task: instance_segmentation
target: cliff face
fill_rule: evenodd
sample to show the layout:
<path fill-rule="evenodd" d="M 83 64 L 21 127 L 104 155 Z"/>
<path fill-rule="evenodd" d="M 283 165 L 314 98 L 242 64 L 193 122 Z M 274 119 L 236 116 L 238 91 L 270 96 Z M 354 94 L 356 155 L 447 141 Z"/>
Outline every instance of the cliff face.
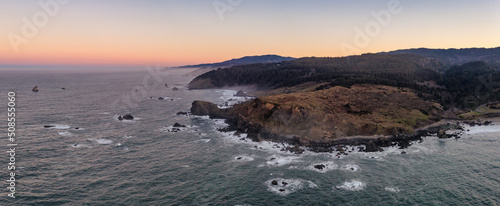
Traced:
<path fill-rule="evenodd" d="M 219 109 L 213 104 L 206 102 L 193 102 L 192 113 L 200 115 L 209 115 L 213 118 L 226 118 L 231 125 L 237 129 L 248 133 L 255 140 L 270 139 L 289 142 L 307 146 L 311 144 L 326 144 L 341 138 L 351 136 L 384 135 L 413 134 L 414 129 L 434 122 L 440 119 L 439 114 L 443 111 L 438 103 L 427 102 L 419 99 L 415 93 L 407 89 L 399 89 L 394 87 L 374 85 L 357 85 L 347 88 L 338 86 L 325 90 L 303 93 L 282 94 L 262 97 L 236 105 L 228 109 Z"/>
<path fill-rule="evenodd" d="M 199 115 L 204 116 L 208 115 L 212 118 L 223 118 L 227 117 L 223 114 L 223 110 L 220 110 L 217 106 L 216 104 L 210 102 L 200 101 L 195 101 L 192 103 L 191 112 L 194 115 Z"/>

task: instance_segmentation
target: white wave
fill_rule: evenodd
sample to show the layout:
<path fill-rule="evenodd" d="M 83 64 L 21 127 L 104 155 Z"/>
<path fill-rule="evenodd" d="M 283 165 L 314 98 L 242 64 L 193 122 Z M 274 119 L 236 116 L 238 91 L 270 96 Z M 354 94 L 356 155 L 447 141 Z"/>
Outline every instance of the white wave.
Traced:
<path fill-rule="evenodd" d="M 92 139 L 92 141 L 96 142 L 98 144 L 106 145 L 113 144 L 113 141 L 108 139 Z"/>
<path fill-rule="evenodd" d="M 346 164 L 344 165 L 343 165 L 339 168 L 342 170 L 353 172 L 355 172 L 361 169 L 360 168 L 358 165 L 352 164 Z"/>
<path fill-rule="evenodd" d="M 58 124 L 53 124 L 49 125 L 46 126 L 52 126 L 50 127 L 46 127 L 44 128 L 51 129 L 67 129 L 72 128 L 68 125 Z"/>
<path fill-rule="evenodd" d="M 211 139 L 201 139 L 199 140 L 194 141 L 197 142 L 202 142 L 207 143 L 211 141 Z"/>
<path fill-rule="evenodd" d="M 470 134 L 487 133 L 500 132 L 500 125 L 494 125 L 490 126 L 476 126 L 472 127 L 468 126 L 465 126 L 466 134 Z"/>
<path fill-rule="evenodd" d="M 391 192 L 397 193 L 401 191 L 400 190 L 398 187 L 385 187 L 385 190 Z"/>
<path fill-rule="evenodd" d="M 358 191 L 363 190 L 366 186 L 366 184 L 360 181 L 356 180 L 351 180 L 353 181 L 347 181 L 340 185 L 336 186 L 335 186 L 331 189 L 342 189 L 350 191 Z"/>
<path fill-rule="evenodd" d="M 264 183 L 267 187 L 269 191 L 275 193 L 279 195 L 285 196 L 289 194 L 297 191 L 305 187 L 313 188 L 317 188 L 318 187 L 315 183 L 301 179 L 288 179 L 278 178 L 274 178 L 269 180 Z"/>
<path fill-rule="evenodd" d="M 221 96 L 219 97 L 222 101 L 223 102 L 217 105 L 220 108 L 227 108 L 231 107 L 235 104 L 243 102 L 250 99 L 253 99 L 253 97 L 243 97 L 233 96 L 237 94 L 237 91 L 235 90 L 215 90 L 215 92 L 220 93 L 221 93 Z"/>
<path fill-rule="evenodd" d="M 124 135 L 122 138 L 125 139 L 129 139 L 134 137 L 132 136 Z"/>
<path fill-rule="evenodd" d="M 319 163 L 313 164 L 307 167 L 307 169 L 322 173 L 326 173 L 326 172 L 334 170 L 338 168 L 338 165 L 332 162 L 321 162 L 323 163 Z"/>
<path fill-rule="evenodd" d="M 254 159 L 253 157 L 244 155 L 241 155 L 233 157 L 234 161 L 241 162 L 246 162 L 253 161 Z"/>
<path fill-rule="evenodd" d="M 194 119 L 203 119 L 208 120 L 211 118 L 207 115 L 203 116 L 194 115 L 189 116 Z"/>
<path fill-rule="evenodd" d="M 160 97 L 164 99 L 162 100 L 171 101 L 177 101 L 183 98 L 174 98 L 170 97 L 166 96 L 168 97 Z"/>
<path fill-rule="evenodd" d="M 73 134 L 69 132 L 65 131 L 61 131 L 63 132 L 59 132 L 57 133 L 61 136 L 72 136 Z"/>
<path fill-rule="evenodd" d="M 276 166 L 278 167 L 290 164 L 296 162 L 300 162 L 296 160 L 300 158 L 299 157 L 293 156 L 284 156 L 274 155 L 270 157 L 267 158 L 269 159 L 266 163 L 267 166 Z M 261 166 L 265 166 L 263 165 L 258 165 Z"/>
<path fill-rule="evenodd" d="M 71 147 L 76 148 L 83 148 L 90 147 L 90 145 L 84 144 L 75 144 L 71 145 Z"/>
<path fill-rule="evenodd" d="M 138 118 L 134 116 L 134 119 L 132 120 L 128 120 L 122 119 L 124 120 L 119 120 L 118 117 L 122 115 L 114 115 L 112 118 L 117 121 L 122 122 L 126 122 L 128 123 L 137 121 L 135 120 L 139 120 L 142 118 Z"/>
<path fill-rule="evenodd" d="M 291 145 L 284 143 L 278 143 L 274 142 L 266 141 L 255 142 L 250 139 L 247 138 L 248 134 L 244 133 L 238 134 L 240 135 L 235 135 L 235 132 L 222 132 L 215 130 L 218 134 L 222 135 L 222 139 L 225 145 L 227 146 L 231 146 L 235 144 L 243 144 L 248 145 L 250 149 L 262 151 L 274 154 L 290 154 L 290 152 L 284 149 L 286 148 L 286 147 Z M 305 155 L 306 152 L 305 152 L 301 155 Z"/>
<path fill-rule="evenodd" d="M 177 127 L 169 126 L 167 127 L 163 127 L 161 130 L 161 131 L 173 133 L 178 132 L 182 132 L 187 130 L 187 127 Z"/>

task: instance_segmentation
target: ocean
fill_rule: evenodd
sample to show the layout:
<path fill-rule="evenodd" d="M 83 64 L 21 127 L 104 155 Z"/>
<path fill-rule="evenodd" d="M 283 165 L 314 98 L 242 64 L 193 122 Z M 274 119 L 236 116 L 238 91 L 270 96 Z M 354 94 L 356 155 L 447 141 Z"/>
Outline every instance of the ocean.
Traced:
<path fill-rule="evenodd" d="M 348 148 L 348 155 L 306 152 L 300 155 L 284 152 L 280 143 L 262 142 L 258 143 L 245 139 L 245 134 L 238 136 L 216 130 L 225 126 L 223 121 L 196 116 L 176 115 L 179 111 L 189 111 L 193 100 L 204 100 L 223 105 L 228 99 L 237 100 L 233 95 L 236 91 L 228 89 L 200 90 L 187 90 L 186 85 L 193 77 L 184 75 L 188 70 L 117 72 L 69 72 L 59 71 L 45 72 L 8 70 L 0 74 L 0 103 L 3 109 L 2 118 L 7 119 L 8 92 L 16 92 L 16 175 L 15 198 L 9 197 L 8 144 L 6 120 L 1 127 L 0 150 L 4 152 L 0 162 L 0 178 L 4 179 L 0 200 L 0 205 L 475 205 L 500 205 L 500 122 L 494 122 L 492 126 L 467 127 L 468 131 L 460 139 L 440 139 L 430 136 L 406 149 L 386 148 L 384 152 L 369 153 L 357 152 L 357 148 Z M 132 114 L 135 120 L 120 121 L 117 116 Z M 171 132 L 175 123 L 186 125 L 177 132 Z M 40 92 L 30 91 L 36 84 Z M 324 165 L 319 170 L 316 165 Z"/>

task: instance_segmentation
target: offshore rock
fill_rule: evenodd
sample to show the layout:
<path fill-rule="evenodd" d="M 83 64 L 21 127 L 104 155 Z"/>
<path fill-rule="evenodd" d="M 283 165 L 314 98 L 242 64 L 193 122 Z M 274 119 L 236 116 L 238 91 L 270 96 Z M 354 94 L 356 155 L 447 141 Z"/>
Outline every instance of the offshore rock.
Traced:
<path fill-rule="evenodd" d="M 125 120 L 133 120 L 134 118 L 132 115 L 128 114 L 126 115 L 124 115 L 123 118 Z"/>
<path fill-rule="evenodd" d="M 209 118 L 224 118 L 224 112 L 220 109 L 218 108 L 216 104 L 210 102 L 202 101 L 194 101 L 192 104 L 191 110 L 191 114 L 196 115 L 206 116 L 207 115 L 211 117 Z"/>

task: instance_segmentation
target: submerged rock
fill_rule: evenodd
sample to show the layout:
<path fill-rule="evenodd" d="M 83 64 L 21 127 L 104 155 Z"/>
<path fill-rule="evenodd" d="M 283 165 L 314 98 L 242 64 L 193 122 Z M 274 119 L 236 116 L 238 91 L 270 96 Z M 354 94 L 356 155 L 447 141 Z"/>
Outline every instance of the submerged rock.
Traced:
<path fill-rule="evenodd" d="M 173 87 L 172 90 L 174 91 L 178 91 L 180 89 L 176 87 Z"/>

